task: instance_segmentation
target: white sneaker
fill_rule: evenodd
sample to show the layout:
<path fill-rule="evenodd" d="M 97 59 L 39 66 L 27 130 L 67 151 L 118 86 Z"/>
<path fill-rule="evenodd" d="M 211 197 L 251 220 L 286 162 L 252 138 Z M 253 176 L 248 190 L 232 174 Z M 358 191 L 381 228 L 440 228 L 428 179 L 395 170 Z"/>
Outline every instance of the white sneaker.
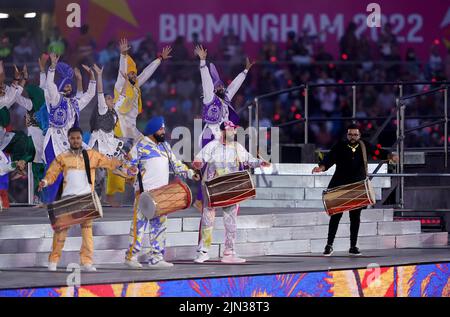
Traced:
<path fill-rule="evenodd" d="M 226 263 L 245 263 L 246 261 L 245 259 L 237 257 L 234 255 L 224 255 L 222 259 L 221 258 L 221 262 Z"/>
<path fill-rule="evenodd" d="M 81 271 L 89 272 L 93 272 L 97 271 L 96 267 L 91 264 L 84 264 L 86 265 L 82 265 L 81 269 L 83 270 Z"/>
<path fill-rule="evenodd" d="M 125 260 L 125 265 L 126 265 L 130 268 L 136 269 L 137 268 L 141 268 L 144 266 L 135 259 L 130 259 L 132 260 Z"/>
<path fill-rule="evenodd" d="M 49 262 L 48 265 L 48 271 L 57 271 L 57 263 L 53 262 Z"/>
<path fill-rule="evenodd" d="M 150 261 L 148 264 L 148 267 L 151 269 L 165 269 L 170 268 L 174 266 L 174 264 L 167 262 L 163 260 L 162 260 L 158 262 L 154 264 L 153 265 Z"/>
<path fill-rule="evenodd" d="M 194 260 L 195 263 L 202 263 L 210 259 L 210 258 L 208 254 L 209 253 L 203 252 L 199 251 L 201 252 L 197 252 L 197 255 L 195 259 Z"/>

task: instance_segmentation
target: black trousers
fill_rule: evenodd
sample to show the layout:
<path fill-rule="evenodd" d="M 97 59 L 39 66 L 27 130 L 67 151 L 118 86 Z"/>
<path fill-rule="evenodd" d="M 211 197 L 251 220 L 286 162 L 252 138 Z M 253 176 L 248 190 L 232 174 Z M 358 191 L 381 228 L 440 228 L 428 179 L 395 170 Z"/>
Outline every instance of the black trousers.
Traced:
<path fill-rule="evenodd" d="M 349 210 L 350 224 L 350 243 L 351 247 L 356 247 L 357 243 L 358 235 L 360 224 L 360 219 L 362 208 L 350 211 Z M 339 213 L 334 215 L 330 217 L 328 232 L 328 239 L 327 244 L 332 246 L 338 229 L 339 223 L 342 217 L 343 213 Z"/>

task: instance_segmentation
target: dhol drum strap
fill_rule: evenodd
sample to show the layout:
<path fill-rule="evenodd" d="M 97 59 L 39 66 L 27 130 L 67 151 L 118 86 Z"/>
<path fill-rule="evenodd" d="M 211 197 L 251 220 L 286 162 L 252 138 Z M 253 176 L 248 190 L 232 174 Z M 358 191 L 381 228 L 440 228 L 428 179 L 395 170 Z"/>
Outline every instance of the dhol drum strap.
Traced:
<path fill-rule="evenodd" d="M 141 171 L 139 169 L 137 176 L 138 180 L 139 188 L 140 193 L 143 193 L 144 191 L 142 177 Z"/>
<path fill-rule="evenodd" d="M 90 169 L 90 164 L 88 154 L 86 150 L 84 149 L 83 148 L 82 153 L 83 157 L 85 166 L 85 169 L 88 181 L 89 184 L 92 185 Z"/>

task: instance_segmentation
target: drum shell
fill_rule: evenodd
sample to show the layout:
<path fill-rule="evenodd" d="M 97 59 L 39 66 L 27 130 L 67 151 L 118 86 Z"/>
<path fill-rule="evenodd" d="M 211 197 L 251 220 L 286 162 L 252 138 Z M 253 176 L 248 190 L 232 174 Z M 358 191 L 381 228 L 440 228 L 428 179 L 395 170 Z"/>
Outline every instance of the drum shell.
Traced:
<path fill-rule="evenodd" d="M 329 216 L 340 213 L 362 208 L 376 204 L 374 190 L 369 178 L 361 181 L 336 187 L 323 192 L 322 199 L 325 210 Z"/>
<path fill-rule="evenodd" d="M 140 195 L 138 207 L 141 212 L 146 218 L 151 219 L 155 217 L 169 214 L 181 210 L 189 208 L 192 203 L 192 194 L 187 184 L 180 180 L 177 180 L 169 184 L 156 189 L 145 192 Z M 150 199 L 154 202 L 147 201 L 147 208 L 143 207 L 142 199 Z M 148 197 L 141 197 L 145 195 Z"/>
<path fill-rule="evenodd" d="M 83 223 L 87 221 L 103 217 L 103 212 L 101 204 L 96 192 L 92 192 L 84 195 L 66 197 L 60 200 L 48 205 L 48 214 L 53 230 L 58 231 L 69 228 L 74 225 Z"/>
<path fill-rule="evenodd" d="M 245 170 L 216 177 L 209 181 L 206 181 L 202 187 L 207 206 L 210 208 L 219 207 L 225 207 L 237 204 L 241 202 L 256 197 L 256 191 L 253 180 L 249 172 Z"/>

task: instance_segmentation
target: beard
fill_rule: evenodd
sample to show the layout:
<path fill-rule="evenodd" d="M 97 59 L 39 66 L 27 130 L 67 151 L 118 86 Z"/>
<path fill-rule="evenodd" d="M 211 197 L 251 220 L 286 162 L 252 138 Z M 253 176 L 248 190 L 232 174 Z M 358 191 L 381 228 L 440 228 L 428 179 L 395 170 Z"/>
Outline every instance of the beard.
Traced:
<path fill-rule="evenodd" d="M 156 140 L 156 141 L 161 143 L 165 141 L 165 134 L 155 134 L 153 135 Z"/>
<path fill-rule="evenodd" d="M 217 90 L 215 94 L 221 99 L 225 99 L 225 90 L 223 89 L 219 89 L 221 90 Z"/>
<path fill-rule="evenodd" d="M 81 145 L 72 145 L 71 143 L 70 148 L 72 150 L 80 150 L 81 149 Z"/>

